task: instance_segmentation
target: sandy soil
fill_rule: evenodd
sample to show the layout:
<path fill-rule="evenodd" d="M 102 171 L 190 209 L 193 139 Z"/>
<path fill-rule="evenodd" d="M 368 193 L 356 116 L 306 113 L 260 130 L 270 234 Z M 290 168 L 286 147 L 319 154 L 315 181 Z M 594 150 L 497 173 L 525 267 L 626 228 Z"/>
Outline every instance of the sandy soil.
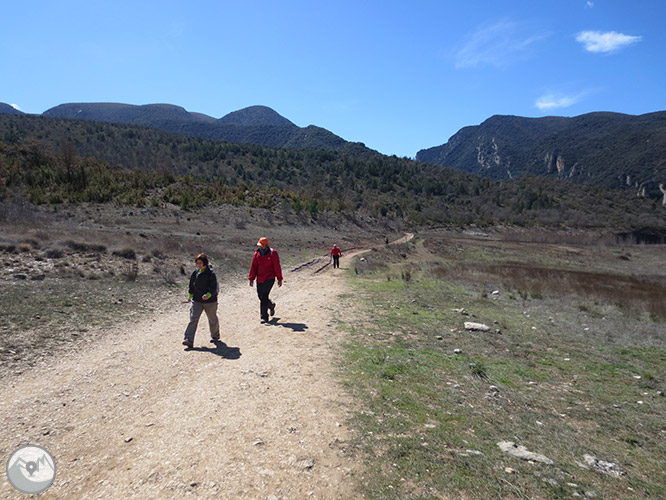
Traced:
<path fill-rule="evenodd" d="M 207 321 L 202 316 L 193 351 L 181 345 L 189 308 L 182 298 L 165 298 L 156 315 L 117 327 L 92 345 L 49 359 L 31 371 L 4 378 L 0 393 L 0 455 L 7 459 L 17 447 L 30 443 L 45 447 L 55 457 L 57 473 L 55 481 L 39 498 L 174 498 L 329 499 L 354 498 L 353 484 L 361 469 L 349 450 L 351 432 L 346 423 L 352 404 L 335 377 L 334 359 L 343 334 L 331 322 L 337 306 L 336 297 L 344 291 L 344 268 L 351 260 L 350 252 L 342 258 L 343 269 L 321 268 L 328 260 L 322 257 L 292 271 L 285 270 L 285 284 L 270 295 L 277 303 L 275 324 L 260 325 L 257 292 L 246 283 L 221 283 L 219 310 L 224 345 L 210 344 Z M 0 498 L 26 498 L 3 479 L 0 485 Z"/>

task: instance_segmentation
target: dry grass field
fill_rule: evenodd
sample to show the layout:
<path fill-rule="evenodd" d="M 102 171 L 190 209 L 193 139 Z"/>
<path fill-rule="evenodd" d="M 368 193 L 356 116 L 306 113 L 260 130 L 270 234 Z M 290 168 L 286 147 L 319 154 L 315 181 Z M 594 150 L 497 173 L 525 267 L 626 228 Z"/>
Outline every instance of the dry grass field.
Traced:
<path fill-rule="evenodd" d="M 510 229 L 422 230 L 410 241 L 385 246 L 403 235 L 400 226 L 377 227 L 372 219 L 351 219 L 324 213 L 315 221 L 261 210 L 227 207 L 188 212 L 172 207 L 134 209 L 94 205 L 54 210 L 5 203 L 0 221 L 0 373 L 18 387 L 33 369 L 53 365 L 77 352 L 111 359 L 100 343 L 108 333 L 137 341 L 129 325 L 152 323 L 175 333 L 187 314 L 168 312 L 183 302 L 195 254 L 206 251 L 225 291 L 227 306 L 233 312 L 242 370 L 203 357 L 192 366 L 203 373 L 212 370 L 238 394 L 241 406 L 209 402 L 206 381 L 188 403 L 177 390 L 165 394 L 180 406 L 218 404 L 230 421 L 257 404 L 256 427 L 238 424 L 248 442 L 218 442 L 240 457 L 228 467 L 245 467 L 260 448 L 270 458 L 289 451 L 271 448 L 255 438 L 272 425 L 269 410 L 284 400 L 267 390 L 279 382 L 294 401 L 279 409 L 283 418 L 276 430 L 296 451 L 304 446 L 300 431 L 318 445 L 343 427 L 350 441 L 328 443 L 336 450 L 330 462 L 307 461 L 303 478 L 314 483 L 321 498 L 336 498 L 336 481 L 317 476 L 321 462 L 335 470 L 338 458 L 348 465 L 335 473 L 350 498 L 403 499 L 449 498 L 462 499 L 661 498 L 666 487 L 666 424 L 666 275 L 663 245 L 617 245 L 612 236 L 589 232 L 556 232 Z M 316 277 L 315 287 L 327 287 L 329 276 L 295 274 L 293 296 L 284 295 L 292 312 L 301 315 L 292 328 L 319 325 L 302 338 L 282 330 L 267 343 L 257 325 L 247 325 L 245 307 L 235 297 L 245 297 L 247 268 L 258 237 L 266 235 L 280 253 L 286 271 L 325 258 L 334 242 L 344 250 L 370 249 L 344 260 L 335 287 L 345 284 L 343 296 L 308 311 L 313 291 L 306 287 Z M 114 361 L 98 371 L 115 373 L 138 394 L 151 393 L 150 368 L 170 370 L 177 381 L 181 352 L 162 344 L 160 331 L 148 337 L 154 351 L 172 364 L 161 368 L 157 355 L 147 365 L 133 346 L 110 344 L 130 362 L 136 357 L 136 378 Z M 156 492 L 219 498 L 219 484 L 187 480 L 189 464 L 174 463 L 172 472 L 179 481 L 146 473 L 145 484 L 110 478 L 98 488 L 128 488 L 146 499 Z M 287 499 L 286 476 L 264 464 L 238 473 L 240 498 L 259 492 Z M 319 381 L 330 391 L 333 383 L 317 370 L 334 360 L 347 422 L 330 422 L 327 396 L 313 392 Z M 67 434 L 58 429 L 40 437 L 66 456 Z M 94 494 L 98 487 L 81 474 L 53 491 L 79 487 Z M 511 442 L 536 454 L 528 461 L 501 450 L 501 442 Z M 261 394 L 248 390 L 248 373 L 261 380 L 269 376 Z M 94 428 L 102 436 L 117 431 L 110 416 Z M 301 431 L 290 425 L 290 406 L 299 403 Z M 196 462 L 197 454 L 183 436 L 179 453 Z M 489 331 L 466 330 L 465 321 L 486 324 Z M 87 433 L 87 420 L 62 428 Z M 98 398 L 86 392 L 85 399 L 108 406 L 103 391 Z M 125 403 L 128 411 L 142 412 L 142 400 Z M 296 351 L 311 364 L 300 374 Z M 258 369 L 278 359 L 283 363 L 269 371 Z M 160 399 L 154 399 L 151 412 L 162 412 Z M 233 439 L 223 433 L 214 433 L 209 440 Z M 209 355 L 208 349 L 199 347 L 196 354 Z M 116 445 L 121 455 L 128 441 Z"/>

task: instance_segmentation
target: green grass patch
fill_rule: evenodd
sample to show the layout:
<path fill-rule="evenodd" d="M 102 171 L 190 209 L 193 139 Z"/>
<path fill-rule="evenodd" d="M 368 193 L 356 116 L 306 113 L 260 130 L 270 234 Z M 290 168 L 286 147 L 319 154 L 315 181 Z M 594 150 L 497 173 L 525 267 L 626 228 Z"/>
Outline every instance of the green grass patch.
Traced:
<path fill-rule="evenodd" d="M 626 315 L 622 309 L 595 298 L 595 309 L 604 313 L 591 316 L 588 308 L 579 308 L 580 296 L 542 293 L 515 298 L 489 275 L 478 275 L 471 281 L 448 275 L 438 278 L 419 270 L 420 255 L 411 254 L 411 279 L 386 279 L 386 268 L 350 276 L 351 293 L 345 297 L 348 307 L 340 323 L 349 333 L 344 360 L 345 382 L 360 404 L 352 423 L 358 431 L 356 446 L 363 451 L 368 463 L 359 491 L 370 499 L 417 498 L 527 498 L 562 499 L 595 494 L 597 498 L 657 498 L 666 488 L 664 473 L 666 399 L 658 393 L 666 385 L 666 340 L 659 324 L 641 315 Z M 551 459 L 554 465 L 526 462 L 502 452 L 496 443 L 506 439 Z M 587 454 L 619 465 L 626 474 L 617 479 L 579 465 Z M 474 332 L 463 329 L 465 320 L 490 324 L 491 332 Z M 360 318 L 351 318 L 347 312 L 354 306 Z M 503 258 L 513 258 L 509 251 L 500 253 Z M 487 291 L 496 288 L 501 292 L 494 295 Z"/>

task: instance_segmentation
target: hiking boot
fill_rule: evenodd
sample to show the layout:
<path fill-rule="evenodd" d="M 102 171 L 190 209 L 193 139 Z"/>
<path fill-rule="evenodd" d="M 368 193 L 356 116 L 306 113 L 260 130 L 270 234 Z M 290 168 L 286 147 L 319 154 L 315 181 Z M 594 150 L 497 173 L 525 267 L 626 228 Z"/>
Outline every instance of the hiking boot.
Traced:
<path fill-rule="evenodd" d="M 272 304 L 269 309 L 270 315 L 270 316 L 274 316 L 275 314 L 275 303 L 272 303 Z"/>
<path fill-rule="evenodd" d="M 193 342 L 191 341 L 185 340 L 181 343 L 185 346 L 190 349 L 194 348 L 193 347 Z"/>
<path fill-rule="evenodd" d="M 265 324 L 269 322 L 268 318 L 264 319 L 263 317 L 260 322 L 262 323 L 260 324 Z"/>
<path fill-rule="evenodd" d="M 220 338 L 218 337 L 216 338 L 212 338 L 211 337 L 210 342 L 216 344 L 219 342 L 220 342 Z"/>

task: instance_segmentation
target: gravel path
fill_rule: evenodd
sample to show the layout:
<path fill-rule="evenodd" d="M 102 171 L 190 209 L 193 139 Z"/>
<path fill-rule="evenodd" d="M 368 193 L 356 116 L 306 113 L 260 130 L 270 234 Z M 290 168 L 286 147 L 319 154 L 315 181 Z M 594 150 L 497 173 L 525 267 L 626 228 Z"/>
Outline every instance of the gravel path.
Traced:
<path fill-rule="evenodd" d="M 0 454 L 5 460 L 21 445 L 30 443 L 45 447 L 55 457 L 57 473 L 55 481 L 39 498 L 198 498 L 299 499 L 340 499 L 356 497 L 351 487 L 360 469 L 348 452 L 350 432 L 346 425 L 352 403 L 335 378 L 334 355 L 344 335 L 331 324 L 338 295 L 344 291 L 344 264 L 351 261 L 352 253 L 345 253 L 341 270 L 320 269 L 327 259 L 321 258 L 286 274 L 284 285 L 270 295 L 277 303 L 275 325 L 260 325 L 256 290 L 246 283 L 222 283 L 218 313 L 222 326 L 222 346 L 211 345 L 205 315 L 201 319 L 193 351 L 180 345 L 188 317 L 188 305 L 179 298 L 165 298 L 158 314 L 117 328 L 90 346 L 48 360 L 29 372 L 4 378 L 0 392 Z M 0 498 L 26 498 L 3 479 L 0 485 Z"/>

